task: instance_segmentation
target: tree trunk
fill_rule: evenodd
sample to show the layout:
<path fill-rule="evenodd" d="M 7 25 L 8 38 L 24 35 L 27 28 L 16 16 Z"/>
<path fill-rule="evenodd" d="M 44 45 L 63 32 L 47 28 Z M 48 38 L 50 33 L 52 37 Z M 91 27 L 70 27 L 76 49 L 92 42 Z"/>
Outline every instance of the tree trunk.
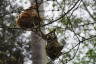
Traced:
<path fill-rule="evenodd" d="M 47 60 L 45 48 L 45 43 L 46 43 L 41 37 L 36 34 L 37 33 L 32 32 L 32 36 L 31 34 L 32 38 L 31 36 L 32 40 L 32 46 L 31 44 L 32 48 L 31 46 L 32 50 L 32 63 L 35 64 L 47 64 Z"/>
<path fill-rule="evenodd" d="M 32 57 L 32 64 L 47 64 L 47 57 L 46 53 L 45 48 L 46 41 L 42 39 L 39 35 L 36 34 L 39 32 L 32 32 L 31 34 L 31 38 L 32 42 L 31 43 Z M 33 2 L 34 4 L 35 0 L 30 0 L 32 4 Z M 44 0 L 39 0 L 36 2 L 40 2 Z M 43 5 L 42 7 L 39 8 L 43 10 Z M 44 13 L 40 13 L 40 14 L 44 15 Z"/>

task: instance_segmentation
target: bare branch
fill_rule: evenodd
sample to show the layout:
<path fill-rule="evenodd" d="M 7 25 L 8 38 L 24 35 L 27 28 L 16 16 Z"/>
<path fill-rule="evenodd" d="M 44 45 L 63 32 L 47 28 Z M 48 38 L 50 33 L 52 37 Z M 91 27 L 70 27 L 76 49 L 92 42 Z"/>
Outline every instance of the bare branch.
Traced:
<path fill-rule="evenodd" d="M 74 7 L 72 7 L 64 14 L 57 19 L 55 20 L 49 20 L 51 21 L 47 24 L 42 25 L 41 27 L 51 24 L 59 20 L 69 13 L 78 3 L 80 0 L 79 0 L 72 6 Z"/>
<path fill-rule="evenodd" d="M 81 0 L 86 10 L 90 16 L 95 22 L 96 20 L 92 14 L 91 14 L 83 0 Z"/>

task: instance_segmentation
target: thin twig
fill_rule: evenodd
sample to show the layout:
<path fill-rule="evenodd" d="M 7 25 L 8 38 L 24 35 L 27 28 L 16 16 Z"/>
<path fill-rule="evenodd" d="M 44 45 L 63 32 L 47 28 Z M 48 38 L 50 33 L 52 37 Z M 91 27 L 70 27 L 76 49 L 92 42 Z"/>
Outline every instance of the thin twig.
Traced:
<path fill-rule="evenodd" d="M 47 24 L 42 25 L 41 27 L 51 24 L 57 21 L 62 18 L 70 12 L 77 4 L 80 0 L 79 0 L 72 6 L 74 7 L 72 7 L 64 14 L 57 19 L 56 20 L 52 20 Z"/>
<path fill-rule="evenodd" d="M 83 4 L 83 5 L 90 16 L 95 22 L 96 20 L 92 14 L 91 14 L 86 5 L 84 1 L 82 0 L 81 0 Z"/>

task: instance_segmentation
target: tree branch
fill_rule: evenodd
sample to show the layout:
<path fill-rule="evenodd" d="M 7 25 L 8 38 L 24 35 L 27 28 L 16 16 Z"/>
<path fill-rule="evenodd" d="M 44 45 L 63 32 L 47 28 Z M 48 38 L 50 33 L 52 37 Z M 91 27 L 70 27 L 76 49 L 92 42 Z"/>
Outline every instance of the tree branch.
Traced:
<path fill-rule="evenodd" d="M 92 14 L 91 14 L 83 0 L 81 0 L 86 10 L 90 16 L 95 22 L 96 20 Z"/>
<path fill-rule="evenodd" d="M 51 21 L 47 24 L 42 25 L 41 27 L 51 24 L 59 20 L 69 13 L 78 3 L 80 0 L 78 0 L 67 12 L 55 20 L 49 20 Z"/>

